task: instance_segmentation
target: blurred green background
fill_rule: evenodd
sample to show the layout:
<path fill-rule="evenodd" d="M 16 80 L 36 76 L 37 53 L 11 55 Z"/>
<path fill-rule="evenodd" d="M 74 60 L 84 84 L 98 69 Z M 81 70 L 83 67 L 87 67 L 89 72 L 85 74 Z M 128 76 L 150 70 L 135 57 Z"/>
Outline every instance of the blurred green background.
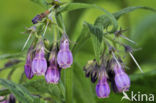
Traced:
<path fill-rule="evenodd" d="M 128 37 L 137 42 L 137 45 L 132 45 L 135 49 L 142 48 L 135 52 L 134 55 L 138 61 L 142 68 L 145 73 L 141 74 L 139 70 L 129 56 L 126 56 L 126 63 L 130 69 L 127 70 L 132 80 L 130 91 L 135 91 L 136 93 L 139 91 L 142 93 L 156 93 L 156 33 L 156 13 L 154 12 L 140 9 L 125 15 L 120 18 L 118 22 L 120 27 L 129 30 L 124 34 Z M 29 27 L 33 24 L 31 21 L 33 17 L 42 12 L 46 10 L 44 7 L 35 3 L 30 0 L 4 0 L 0 2 L 0 55 L 20 52 L 28 36 L 29 35 L 20 33 L 25 31 L 25 27 Z M 95 91 L 95 84 L 92 84 L 89 79 L 85 78 L 82 68 L 87 62 L 89 60 L 94 58 L 94 54 L 90 39 L 85 44 L 75 56 L 76 65 L 74 65 L 73 84 L 74 96 L 74 102 L 77 103 L 83 102 L 81 103 L 113 103 L 120 102 L 122 94 L 114 94 L 112 91 L 109 98 L 105 99 L 97 99 Z M 82 9 L 80 10 L 76 10 L 71 12 L 63 13 L 63 17 L 65 22 L 66 29 L 70 39 L 73 41 L 75 41 L 81 31 L 83 22 L 86 21 L 93 24 L 97 16 L 99 16 L 103 13 L 93 9 Z M 146 6 L 151 7 L 156 9 L 156 0 L 71 0 L 71 2 L 79 2 L 90 3 L 95 4 L 107 10 L 112 13 L 116 12 L 126 7 L 131 6 Z M 23 67 L 24 63 L 20 64 L 12 76 L 12 81 L 19 83 L 20 76 L 24 69 Z M 6 78 L 11 69 L 8 69 L 0 72 L 0 78 Z M 2 68 L 7 60 L 0 60 L 0 68 Z M 70 2 L 70 0 L 61 0 L 64 2 Z M 51 37 L 49 32 L 45 35 Z M 129 101 L 122 101 L 126 103 Z M 93 96 L 90 99 L 89 96 Z"/>

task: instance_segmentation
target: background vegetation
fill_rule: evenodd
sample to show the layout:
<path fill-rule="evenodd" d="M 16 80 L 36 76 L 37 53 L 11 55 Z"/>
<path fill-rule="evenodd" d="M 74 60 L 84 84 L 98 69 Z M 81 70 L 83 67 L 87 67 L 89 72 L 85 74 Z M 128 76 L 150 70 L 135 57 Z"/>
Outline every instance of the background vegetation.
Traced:
<path fill-rule="evenodd" d="M 156 56 L 156 46 L 155 48 L 156 40 L 156 12 L 147 11 L 147 10 L 138 9 L 130 13 L 123 16 L 118 20 L 119 26 L 125 29 L 128 29 L 128 31 L 124 33 L 126 36 L 137 42 L 137 45 L 131 45 L 137 50 L 134 55 L 138 61 L 142 68 L 145 73 L 141 74 L 139 70 L 127 54 L 125 61 L 129 68 L 127 71 L 131 79 L 131 86 L 130 91 L 132 91 L 150 94 L 152 93 L 156 93 Z M 9 55 L 16 54 L 20 53 L 23 46 L 29 34 L 22 34 L 21 32 L 25 31 L 25 27 L 29 27 L 33 24 L 31 21 L 33 17 L 47 9 L 42 5 L 35 3 L 41 1 L 33 0 L 4 0 L 0 2 L 0 64 L 0 68 L 4 68 L 5 64 L 9 60 Z M 82 42 L 85 42 L 81 49 L 77 53 L 74 58 L 75 59 L 72 70 L 62 71 L 62 75 L 65 72 L 69 72 L 72 78 L 72 83 L 70 82 L 72 90 L 71 99 L 75 103 L 113 103 L 120 102 L 122 94 L 114 94 L 112 91 L 109 98 L 105 99 L 97 99 L 95 91 L 95 84 L 91 83 L 90 79 L 86 78 L 83 70 L 83 66 L 90 60 L 94 58 L 94 53 L 92 44 L 90 39 Z M 92 25 L 97 17 L 104 13 L 94 9 L 81 9 L 63 13 L 63 17 L 69 38 L 74 42 L 80 34 L 83 26 L 84 21 L 86 21 Z M 23 79 L 22 85 L 28 89 L 30 93 L 32 93 L 35 95 L 39 94 L 43 97 L 51 97 L 53 102 L 60 103 L 65 100 L 62 100 L 66 94 L 64 85 L 61 82 L 58 86 L 50 85 L 46 84 L 42 77 L 35 77 L 31 80 L 27 80 L 25 75 Z M 116 12 L 124 8 L 131 6 L 145 6 L 150 7 L 156 9 L 156 0 L 61 0 L 64 2 L 79 2 L 95 4 L 107 10 L 112 13 Z M 21 76 L 24 70 L 25 57 L 23 54 L 20 58 L 23 62 L 20 63 L 11 67 L 9 67 L 2 71 L 0 71 L 0 78 L 7 79 L 11 80 L 19 88 L 16 84 L 20 84 Z M 5 87 L 10 88 L 7 84 L 13 85 L 13 83 L 7 82 L 9 83 L 3 82 L 1 88 Z M 20 98 L 19 96 L 19 100 L 23 100 L 27 97 L 31 100 L 29 93 Z M 0 91 L 0 95 L 3 95 L 9 93 L 9 90 L 4 91 Z M 50 39 L 52 37 L 49 31 L 46 35 Z M 65 79 L 65 75 L 62 76 L 62 82 Z M 26 55 L 26 50 L 22 53 Z M 124 101 L 122 102 L 128 103 L 128 101 Z M 14 90 L 10 92 L 14 93 Z M 44 99 L 42 98 L 41 101 Z"/>

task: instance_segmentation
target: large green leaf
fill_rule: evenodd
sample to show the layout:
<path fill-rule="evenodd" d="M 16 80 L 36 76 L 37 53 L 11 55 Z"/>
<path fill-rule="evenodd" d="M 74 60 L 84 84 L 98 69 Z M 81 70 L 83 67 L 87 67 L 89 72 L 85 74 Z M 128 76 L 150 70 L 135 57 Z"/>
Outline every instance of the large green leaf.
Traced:
<path fill-rule="evenodd" d="M 89 29 L 87 25 L 86 24 L 85 22 L 83 25 L 83 27 L 80 34 L 77 39 L 76 42 L 77 43 L 73 46 L 72 51 L 73 55 L 75 55 L 78 51 L 85 43 L 90 37 L 89 33 Z"/>
<path fill-rule="evenodd" d="M 26 83 L 23 84 L 23 86 L 24 86 L 30 91 L 33 93 L 40 94 L 42 95 L 47 93 L 51 95 L 50 96 L 54 99 L 52 100 L 63 101 L 65 97 L 65 91 L 64 86 L 61 81 L 60 81 L 58 85 L 52 84 L 47 84 L 45 80 L 43 79 L 38 79 L 36 80 L 31 80 Z"/>
<path fill-rule="evenodd" d="M 23 56 L 23 53 L 17 53 L 13 54 L 6 54 L 0 55 L 0 60 L 5 59 L 15 58 Z"/>
<path fill-rule="evenodd" d="M 75 95 L 74 97 L 76 97 L 76 100 L 81 102 L 84 103 L 96 103 L 95 98 L 95 91 L 93 91 L 91 84 L 90 79 L 86 78 L 84 73 L 83 70 L 83 66 L 78 63 L 74 63 L 73 66 L 73 68 L 76 68 L 72 71 L 74 71 L 74 76 L 75 74 L 74 79 L 74 94 L 75 92 L 74 96 Z M 88 96 L 89 98 L 89 99 L 87 98 Z"/>
<path fill-rule="evenodd" d="M 110 22 L 113 26 L 112 30 L 111 31 L 111 32 L 115 32 L 117 29 L 118 25 L 116 20 L 113 15 L 106 10 L 102 8 L 92 4 L 78 3 L 69 3 L 65 5 L 64 5 L 57 10 L 58 14 L 60 12 L 70 11 L 84 8 L 90 8 L 97 9 L 103 11 L 109 20 Z"/>
<path fill-rule="evenodd" d="M 156 28 L 156 15 L 149 15 L 145 17 L 136 25 L 136 28 L 134 28 L 134 32 L 132 36 L 131 37 L 134 41 L 138 42 L 138 45 L 136 45 L 142 48 L 142 50 L 135 52 L 134 55 L 138 60 L 139 58 L 139 62 L 141 63 L 145 63 L 146 62 L 151 63 L 151 62 L 155 63 L 156 58 L 155 60 L 156 55 L 155 54 L 156 50 L 155 45 L 152 44 L 156 44 L 156 40 L 155 35 L 156 31 L 155 26 Z"/>
<path fill-rule="evenodd" d="M 6 88 L 10 90 L 8 91 L 12 91 L 10 92 L 14 94 L 14 95 L 20 102 L 25 103 L 38 103 L 35 101 L 38 101 L 40 103 L 39 100 L 40 99 L 33 96 L 28 92 L 30 91 L 27 91 L 27 89 L 21 85 L 17 84 L 14 83 L 8 80 L 0 79 L 0 84 L 4 86 Z"/>
<path fill-rule="evenodd" d="M 142 9 L 149 10 L 155 12 L 156 12 L 156 9 L 150 8 L 151 7 L 139 6 L 135 6 L 131 7 L 128 7 L 121 10 L 115 13 L 112 14 L 114 15 L 116 19 L 120 19 L 118 18 L 121 17 L 123 15 L 138 9 Z"/>
<path fill-rule="evenodd" d="M 97 27 L 88 23 L 87 24 L 89 29 L 91 33 L 89 34 L 91 34 L 92 42 L 94 49 L 95 54 L 97 61 L 100 59 L 101 52 L 102 48 L 101 50 L 102 45 L 101 47 L 102 44 L 103 38 L 104 33 L 103 35 L 103 31 L 100 31 L 102 30 Z"/>
<path fill-rule="evenodd" d="M 133 7 L 128 7 L 121 10 L 117 12 L 113 13 L 114 17 L 117 19 L 118 19 L 123 15 L 138 9 L 143 9 L 152 11 L 156 12 L 156 9 L 151 8 L 149 7 L 139 6 L 135 6 Z M 107 15 L 101 15 L 103 16 L 99 16 L 96 20 L 94 25 L 98 26 L 99 28 L 103 30 L 103 29 L 107 29 L 110 24 L 111 26 L 111 21 L 108 17 Z"/>

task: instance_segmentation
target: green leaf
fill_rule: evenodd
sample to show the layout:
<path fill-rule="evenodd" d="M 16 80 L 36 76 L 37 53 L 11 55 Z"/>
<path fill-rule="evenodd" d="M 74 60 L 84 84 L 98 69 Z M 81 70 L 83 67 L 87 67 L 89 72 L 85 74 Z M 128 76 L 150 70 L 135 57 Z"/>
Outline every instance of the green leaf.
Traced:
<path fill-rule="evenodd" d="M 21 85 L 16 84 L 8 80 L 0 79 L 0 84 L 4 86 L 6 88 L 10 90 L 8 91 L 11 91 L 18 100 L 23 103 L 36 103 L 34 102 L 38 99 L 34 97 L 27 91 L 27 89 Z"/>
<path fill-rule="evenodd" d="M 13 54 L 6 54 L 0 55 L 0 60 L 5 59 L 15 58 L 23 56 L 23 53 L 17 53 Z"/>
<path fill-rule="evenodd" d="M 78 51 L 85 43 L 90 37 L 89 33 L 89 29 L 87 25 L 86 24 L 85 22 L 83 25 L 83 27 L 79 36 L 76 41 L 76 43 L 73 47 L 72 50 L 73 56 L 77 53 L 75 52 L 79 52 Z"/>
<path fill-rule="evenodd" d="M 94 5 L 92 5 L 83 3 L 69 3 L 67 4 L 66 4 L 60 7 L 57 11 L 58 12 L 67 12 L 79 9 L 90 8 Z"/>
<path fill-rule="evenodd" d="M 118 18 L 121 17 L 123 15 L 138 9 L 142 9 L 149 10 L 155 12 L 156 12 L 156 9 L 150 8 L 151 7 L 139 6 L 136 6 L 132 7 L 128 7 L 121 10 L 115 13 L 112 14 L 114 15 L 116 19 L 120 19 Z"/>
<path fill-rule="evenodd" d="M 75 62 L 73 65 L 73 68 L 77 68 L 73 70 L 74 72 L 74 82 L 73 80 L 74 84 L 74 88 L 75 96 L 73 97 L 76 97 L 76 100 L 83 103 L 96 103 L 95 99 L 95 95 L 96 95 L 94 90 L 92 88 L 91 84 L 90 79 L 86 78 L 82 68 L 84 67 L 78 63 Z"/>
<path fill-rule="evenodd" d="M 106 15 L 109 20 L 111 25 L 112 23 L 113 27 L 111 31 L 109 32 L 115 32 L 117 30 L 118 26 L 117 22 L 113 15 L 106 10 L 102 8 L 95 5 L 82 3 L 69 3 L 65 5 L 64 5 L 57 10 L 58 13 L 63 12 L 67 11 L 65 12 L 79 9 L 88 8 L 92 8 L 97 9 L 104 12 L 105 13 L 105 17 Z"/>
<path fill-rule="evenodd" d="M 139 63 L 152 62 L 154 62 L 156 59 L 155 57 L 156 49 L 154 44 L 156 44 L 156 40 L 155 36 L 156 28 L 155 30 L 156 24 L 156 19 L 155 21 L 156 16 L 155 14 L 153 15 L 149 15 L 145 17 L 137 24 L 135 29 L 133 30 L 135 31 L 131 37 L 131 39 L 139 43 L 138 44 L 137 46 L 141 47 L 143 50 L 135 52 L 134 55 L 136 58 L 136 59 L 138 58 L 139 59 Z"/>
<path fill-rule="evenodd" d="M 152 76 L 156 75 L 156 70 L 154 70 L 149 72 L 137 74 L 132 74 L 130 75 L 131 81 L 135 81 L 145 77 L 146 76 Z"/>
<path fill-rule="evenodd" d="M 88 23 L 87 24 L 90 30 L 91 34 L 92 41 L 94 49 L 96 59 L 98 60 L 96 61 L 99 61 L 101 53 L 101 49 L 102 51 L 101 47 L 103 36 L 103 34 L 104 36 L 103 31 L 102 32 L 99 28 Z"/>
<path fill-rule="evenodd" d="M 7 89 L 3 89 L 1 90 L 0 91 L 0 96 L 4 96 L 10 93 L 11 92 Z"/>
<path fill-rule="evenodd" d="M 117 12 L 113 13 L 114 17 L 117 19 L 118 19 L 123 15 L 138 9 L 143 9 L 152 11 L 156 12 L 156 9 L 151 8 L 149 7 L 139 6 L 135 6 L 133 7 L 128 7 L 121 10 Z M 95 21 L 94 25 L 95 25 L 101 29 L 101 30 L 109 28 L 107 27 L 112 24 L 112 22 L 110 18 L 106 15 L 101 15 L 103 16 L 99 16 Z M 111 33 L 113 32 L 115 31 L 111 31 Z"/>
<path fill-rule="evenodd" d="M 24 86 L 30 91 L 34 93 L 43 95 L 44 94 L 49 93 L 51 97 L 55 100 L 59 101 L 63 101 L 65 97 L 65 91 L 63 83 L 60 81 L 59 84 L 55 85 L 56 84 L 47 84 L 45 80 L 46 79 L 38 79 L 36 80 L 31 80 L 26 83 L 23 84 L 23 86 Z"/>

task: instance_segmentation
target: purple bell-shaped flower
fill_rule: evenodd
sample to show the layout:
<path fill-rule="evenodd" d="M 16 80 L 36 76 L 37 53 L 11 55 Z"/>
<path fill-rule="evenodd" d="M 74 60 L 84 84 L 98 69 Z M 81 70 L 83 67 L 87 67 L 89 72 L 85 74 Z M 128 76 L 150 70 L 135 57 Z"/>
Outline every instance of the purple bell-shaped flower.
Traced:
<path fill-rule="evenodd" d="M 31 79 L 33 76 L 34 75 L 32 71 L 32 60 L 33 56 L 32 58 L 33 54 L 32 56 L 33 52 L 32 53 L 33 49 L 33 44 L 29 49 L 27 56 L 26 63 L 24 67 L 25 69 L 25 74 L 28 79 Z"/>
<path fill-rule="evenodd" d="M 100 73 L 100 74 L 99 78 L 100 77 L 98 82 L 96 86 L 96 93 L 99 99 L 100 98 L 108 98 L 110 93 L 110 90 L 109 85 L 107 81 L 107 77 L 105 73 L 104 72 Z"/>
<path fill-rule="evenodd" d="M 47 71 L 45 75 L 45 80 L 46 78 L 47 83 L 58 84 L 58 83 L 60 79 L 60 72 L 56 65 L 53 65 L 49 66 Z"/>
<path fill-rule="evenodd" d="M 44 46 L 42 41 L 41 40 L 37 46 L 37 49 L 35 54 L 35 58 L 33 59 L 32 66 L 32 72 L 37 75 L 45 75 L 45 74 L 47 70 L 47 62 L 45 57 Z"/>
<path fill-rule="evenodd" d="M 114 80 L 117 88 L 118 90 L 118 92 L 128 91 L 130 86 L 130 79 L 126 73 L 124 71 L 121 66 L 122 65 L 116 64 L 114 66 L 115 77 Z"/>
<path fill-rule="evenodd" d="M 49 61 L 50 65 L 48 68 L 48 69 L 45 75 L 45 80 L 46 78 L 47 83 L 57 84 L 59 82 L 60 78 L 60 71 L 57 64 L 56 58 L 57 54 L 56 56 L 57 49 L 56 51 L 56 45 L 54 45 L 50 55 Z"/>
<path fill-rule="evenodd" d="M 60 45 L 60 49 L 57 56 L 57 61 L 60 67 L 65 69 L 70 67 L 71 66 L 73 62 L 73 58 L 72 53 L 69 48 L 69 40 L 66 34 L 64 34 L 61 40 Z"/>

